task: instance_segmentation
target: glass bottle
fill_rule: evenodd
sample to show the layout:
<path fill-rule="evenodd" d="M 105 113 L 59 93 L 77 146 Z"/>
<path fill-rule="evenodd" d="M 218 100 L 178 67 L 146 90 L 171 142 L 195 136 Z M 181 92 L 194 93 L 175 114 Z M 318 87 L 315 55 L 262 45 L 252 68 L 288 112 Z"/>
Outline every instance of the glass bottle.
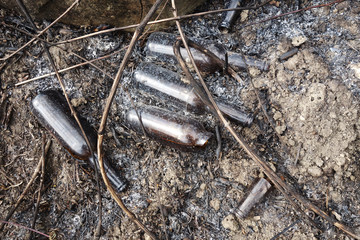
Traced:
<path fill-rule="evenodd" d="M 99 168 L 96 154 L 92 155 L 84 137 L 83 136 L 79 127 L 75 120 L 71 115 L 70 110 L 63 95 L 56 91 L 50 90 L 39 94 L 32 100 L 31 107 L 32 112 L 42 126 L 46 128 L 58 141 L 74 158 L 86 161 L 90 164 L 92 168 L 98 167 Z M 117 191 L 122 191 L 126 188 L 126 183 L 118 173 L 111 167 L 106 159 L 104 159 L 104 167 L 107 175 L 110 181 Z M 96 146 L 97 138 L 94 131 L 83 118 L 81 119 L 82 125 L 91 145 L 92 150 L 96 153 Z"/>

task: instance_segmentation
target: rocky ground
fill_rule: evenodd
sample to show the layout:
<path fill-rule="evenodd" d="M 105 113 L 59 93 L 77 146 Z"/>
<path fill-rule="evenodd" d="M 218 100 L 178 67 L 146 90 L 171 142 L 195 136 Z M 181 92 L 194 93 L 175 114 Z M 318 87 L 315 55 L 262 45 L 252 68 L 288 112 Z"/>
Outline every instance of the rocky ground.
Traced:
<path fill-rule="evenodd" d="M 251 78 L 257 88 L 275 128 L 271 126 L 260 108 L 249 77 L 244 72 L 240 73 L 244 81 L 239 83 L 219 72 L 207 75 L 206 80 L 212 93 L 219 98 L 247 109 L 255 114 L 254 123 L 249 127 L 233 126 L 288 183 L 313 203 L 360 234 L 360 194 L 359 133 L 360 125 L 358 108 L 360 93 L 360 2 L 346 1 L 327 7 L 313 9 L 247 27 L 243 25 L 271 17 L 275 15 L 322 3 L 327 1 L 293 1 L 275 2 L 262 8 L 242 12 L 230 33 L 222 33 L 217 29 L 223 15 L 217 14 L 183 20 L 182 24 L 187 35 L 192 37 L 223 44 L 228 49 L 268 61 L 271 67 L 267 73 L 250 67 Z M 264 175 L 222 126 L 222 157 L 216 158 L 216 142 L 213 138 L 202 152 L 185 152 L 164 146 L 129 129 L 126 124 L 124 114 L 131 107 L 128 93 L 119 88 L 109 116 L 104 146 L 105 152 L 112 163 L 130 183 L 127 189 L 121 196 L 124 202 L 160 239 L 212 239 L 270 239 L 295 222 L 279 239 L 352 239 L 314 215 L 314 221 L 322 224 L 322 231 L 314 227 L 303 218 L 275 188 L 243 219 L 239 219 L 232 214 L 255 179 Z M 60 89 L 55 77 L 49 77 L 19 86 L 14 84 L 52 71 L 41 44 L 37 42 L 7 62 L 0 62 L 1 99 L 0 170 L 0 202 L 1 220 L 5 217 L 31 177 L 41 155 L 42 134 L 52 138 L 38 123 L 29 108 L 30 101 L 39 92 L 46 89 Z M 56 239 L 91 239 L 98 220 L 96 181 L 92 170 L 74 159 L 54 140 L 47 157 L 45 181 L 35 230 L 56 235 Z M 97 129 L 112 82 L 104 73 L 90 65 L 61 73 L 68 93 L 77 111 Z M 82 62 L 74 53 L 88 59 L 93 59 L 120 49 L 128 44 L 131 37 L 130 33 L 116 32 L 85 39 L 50 49 L 60 69 Z M 156 61 L 146 57 L 144 49 L 146 38 L 137 45 L 126 70 L 122 82 L 139 108 L 145 103 L 169 109 L 200 120 L 208 131 L 215 133 L 215 126 L 220 125 L 212 115 L 193 116 L 165 100 L 157 98 L 138 90 L 132 79 L 132 72 L 141 61 Z M 103 209 L 102 239 L 149 239 L 122 211 L 101 184 Z M 37 180 L 10 221 L 26 226 L 31 226 L 39 181 Z M 2 24 L 0 30 L 2 57 L 28 41 L 30 37 Z M 54 42 L 90 33 L 93 29 L 56 24 L 46 36 L 47 41 Z M 115 75 L 124 53 L 120 52 L 105 60 L 95 62 L 97 66 L 111 76 Z M 14 13 L 1 9 L 1 17 L 8 24 L 30 32 L 25 21 Z M 28 231 L 14 226 L 6 226 L 2 239 L 24 239 Z M 222 8 L 227 1 L 211 1 L 196 10 L 204 11 Z M 298 52 L 290 58 L 280 61 L 279 56 L 294 48 L 298 48 Z M 170 69 L 180 71 L 178 65 L 159 63 Z M 44 21 L 37 23 L 42 29 L 49 23 Z M 175 26 L 163 31 L 177 33 Z"/>

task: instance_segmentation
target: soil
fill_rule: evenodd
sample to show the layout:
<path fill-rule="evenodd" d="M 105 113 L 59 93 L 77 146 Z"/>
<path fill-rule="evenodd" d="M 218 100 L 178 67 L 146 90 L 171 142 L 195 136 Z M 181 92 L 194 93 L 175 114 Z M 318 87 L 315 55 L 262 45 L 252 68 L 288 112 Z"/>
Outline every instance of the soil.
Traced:
<path fill-rule="evenodd" d="M 223 44 L 229 50 L 242 53 L 270 62 L 270 70 L 265 73 L 250 67 L 252 82 L 258 88 L 273 127 L 261 110 L 249 77 L 245 72 L 239 72 L 244 80 L 239 83 L 220 72 L 206 75 L 206 80 L 213 95 L 255 113 L 254 123 L 249 127 L 232 124 L 235 128 L 274 170 L 306 198 L 360 235 L 360 189 L 359 134 L 360 126 L 358 106 L 360 98 L 360 1 L 344 1 L 329 7 L 317 8 L 247 27 L 243 25 L 326 1 L 293 1 L 270 4 L 255 10 L 243 11 L 235 23 L 230 33 L 221 33 L 218 28 L 223 14 L 208 15 L 181 21 L 187 36 Z M 210 239 L 270 239 L 292 224 L 278 239 L 352 239 L 314 214 L 313 220 L 322 226 L 322 230 L 317 229 L 302 217 L 274 187 L 254 208 L 246 218 L 240 220 L 233 213 L 256 178 L 264 176 L 256 165 L 211 114 L 195 116 L 162 99 L 157 98 L 138 90 L 132 79 L 132 73 L 140 62 L 157 60 L 146 57 L 143 40 L 137 45 L 124 74 L 122 81 L 125 90 L 118 89 L 107 123 L 104 147 L 107 157 L 112 164 L 128 181 L 129 185 L 121 197 L 127 207 L 161 239 Z M 55 77 L 49 77 L 19 86 L 14 85 L 19 82 L 51 72 L 51 67 L 39 41 L 9 60 L 0 62 L 1 99 L 0 124 L 0 203 L 1 219 L 5 218 L 30 179 L 41 156 L 42 135 L 52 138 L 30 112 L 29 104 L 32 98 L 45 89 L 61 89 Z M 98 200 L 94 172 L 85 163 L 72 158 L 54 138 L 46 160 L 45 180 L 35 229 L 59 239 L 92 239 L 98 220 Z M 220 125 L 222 140 L 222 157 L 216 158 L 216 141 L 212 139 L 203 151 L 185 152 L 162 145 L 129 129 L 125 121 L 125 113 L 131 106 L 129 95 L 133 98 L 136 106 L 154 105 L 198 119 L 208 131 L 215 133 L 215 126 Z M 97 130 L 112 80 L 94 67 L 87 65 L 60 74 L 66 84 L 66 90 L 78 112 Z M 131 33 L 116 32 L 85 39 L 50 49 L 58 68 L 62 69 L 82 62 L 74 53 L 92 60 L 129 44 Z M 149 239 L 120 209 L 102 184 L 102 239 Z M 37 179 L 10 221 L 30 228 L 33 219 L 39 181 Z M 29 41 L 31 37 L 1 24 L 0 29 L 2 57 Z M 47 41 L 54 42 L 79 36 L 92 32 L 92 28 L 68 26 L 58 23 L 46 35 Z M 120 52 L 105 60 L 94 62 L 100 69 L 114 77 L 124 53 Z M 0 10 L 1 18 L 11 25 L 32 33 L 24 19 L 12 12 Z M 7 224 L 1 239 L 24 239 L 29 230 Z M 222 8 L 227 2 L 215 0 L 198 8 L 198 12 Z M 281 61 L 279 56 L 297 47 L 298 53 Z M 177 64 L 157 63 L 181 73 Z M 50 23 L 44 21 L 36 24 L 42 29 Z M 163 31 L 177 33 L 175 26 Z M 40 235 L 32 235 L 37 239 L 42 239 Z"/>

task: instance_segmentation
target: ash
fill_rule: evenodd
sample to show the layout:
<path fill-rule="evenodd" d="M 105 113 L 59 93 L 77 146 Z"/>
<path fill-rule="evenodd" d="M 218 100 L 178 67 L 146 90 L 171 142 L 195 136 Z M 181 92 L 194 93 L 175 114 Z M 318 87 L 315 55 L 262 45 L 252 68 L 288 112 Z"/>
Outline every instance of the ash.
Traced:
<path fill-rule="evenodd" d="M 359 123 L 360 71 L 360 35 L 359 18 L 360 4 L 356 1 L 345 1 L 329 7 L 313 9 L 247 27 L 243 25 L 308 6 L 326 3 L 325 1 L 293 1 L 266 6 L 259 9 L 241 12 L 230 33 L 224 34 L 217 28 L 222 19 L 222 13 L 184 20 L 181 23 L 187 36 L 221 44 L 229 50 L 270 62 L 270 71 L 264 72 L 250 68 L 251 79 L 265 102 L 266 110 L 275 123 L 275 129 L 271 128 L 260 108 L 249 77 L 245 72 L 238 72 L 244 81 L 239 83 L 219 72 L 206 75 L 205 80 L 214 96 L 255 113 L 255 120 L 250 128 L 232 124 L 273 168 L 309 200 L 359 233 L 360 215 Z M 210 114 L 199 116 L 193 115 L 163 99 L 159 99 L 138 90 L 132 78 L 133 71 L 140 62 L 156 60 L 146 57 L 143 44 L 138 44 L 125 71 L 108 118 L 104 146 L 105 154 L 129 182 L 128 189 L 120 196 L 125 204 L 152 231 L 161 239 L 166 239 L 165 230 L 170 239 L 269 239 L 299 219 L 299 215 L 278 191 L 273 190 L 243 219 L 237 219 L 233 213 L 256 178 L 264 175 L 222 126 L 222 158 L 216 159 L 216 140 L 212 140 L 204 150 L 199 152 L 185 152 L 164 146 L 129 129 L 123 117 L 132 106 L 129 96 L 138 108 L 145 104 L 161 107 L 197 119 L 212 133 L 219 122 Z M 7 96 L 1 104 L 0 164 L 1 174 L 0 210 L 6 214 L 25 187 L 41 155 L 41 132 L 50 138 L 29 111 L 29 102 L 39 92 L 46 89 L 61 89 L 55 77 L 50 77 L 15 88 L 14 83 L 53 72 L 39 41 L 5 64 L 0 73 L 1 94 Z M 98 218 L 98 202 L 94 172 L 85 164 L 75 160 L 54 140 L 47 158 L 44 190 L 35 229 L 48 234 L 56 233 L 57 239 L 89 239 L 93 236 Z M 97 129 L 113 80 L 91 66 L 87 65 L 61 74 L 66 84 L 66 89 L 77 111 Z M 66 44 L 62 49 L 49 48 L 59 69 L 83 62 L 72 53 L 91 59 L 111 53 L 127 45 L 131 37 L 130 33 L 111 33 Z M 149 239 L 119 208 L 102 184 L 102 239 Z M 286 239 L 350 239 L 346 235 L 326 223 L 321 232 L 303 219 L 281 236 Z M 30 227 L 33 218 L 35 194 L 29 194 L 10 221 Z M 90 30 L 57 24 L 51 31 L 50 41 L 65 40 L 85 34 Z M 4 49 L 18 48 L 31 38 L 0 25 Z M 125 51 L 94 64 L 114 78 Z M 7 225 L 2 239 L 24 238 L 26 231 Z M 204 11 L 224 8 L 224 1 L 211 1 L 196 11 Z M 300 50 L 293 56 L 281 62 L 278 57 L 295 47 Z M 1 15 L 26 23 L 13 13 L 1 10 Z M 156 62 L 162 66 L 181 73 L 178 65 Z M 6 110 L 11 106 L 13 110 L 10 121 L 6 121 Z M 38 186 L 38 180 L 33 184 L 31 193 L 36 193 Z M 163 31 L 177 33 L 176 27 L 169 27 Z M 61 34 L 64 29 L 72 31 L 69 35 Z M 322 223 L 316 215 L 314 221 Z M 246 1 L 250 5 L 256 1 Z M 38 24 L 44 28 L 45 22 Z"/>

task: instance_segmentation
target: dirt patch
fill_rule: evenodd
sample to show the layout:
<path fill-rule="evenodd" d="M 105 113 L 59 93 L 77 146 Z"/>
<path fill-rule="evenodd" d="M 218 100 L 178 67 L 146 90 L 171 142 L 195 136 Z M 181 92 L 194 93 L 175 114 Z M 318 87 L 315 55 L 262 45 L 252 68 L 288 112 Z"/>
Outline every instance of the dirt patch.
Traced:
<path fill-rule="evenodd" d="M 222 14 L 213 15 L 181 21 L 187 35 L 223 44 L 227 49 L 238 52 L 241 48 L 244 54 L 269 61 L 271 67 L 267 73 L 250 68 L 254 84 L 259 90 L 268 112 L 275 125 L 273 129 L 261 111 L 248 77 L 240 72 L 244 80 L 240 84 L 218 72 L 207 76 L 206 80 L 215 96 L 256 113 L 252 127 L 234 126 L 273 168 L 308 199 L 334 217 L 360 233 L 360 224 L 359 111 L 360 81 L 359 2 L 347 1 L 328 7 L 306 11 L 245 28 L 243 24 L 258 21 L 281 13 L 324 2 L 290 1 L 276 6 L 268 5 L 263 8 L 242 13 L 229 34 L 221 34 L 218 28 Z M 321 232 L 305 221 L 297 221 L 300 217 L 280 193 L 273 189 L 253 210 L 246 219 L 238 219 L 231 212 L 237 207 L 254 179 L 262 175 L 259 169 L 223 128 L 223 153 L 220 159 L 215 158 L 216 141 L 212 140 L 203 152 L 182 152 L 176 149 L 163 146 L 132 131 L 126 127 L 124 115 L 131 106 L 128 94 L 119 88 L 110 113 L 104 147 L 108 158 L 129 182 L 128 190 L 121 196 L 124 202 L 159 238 L 165 239 L 165 228 L 170 239 L 270 239 L 289 225 L 296 223 L 282 237 L 286 239 L 349 239 L 343 233 L 327 225 Z M 38 42 L 9 61 L 0 63 L 1 99 L 0 170 L 0 207 L 3 219 L 29 180 L 41 155 L 41 135 L 46 133 L 29 111 L 29 102 L 39 92 L 46 89 L 60 89 L 54 76 L 17 87 L 13 84 L 52 71 L 40 43 Z M 98 219 L 96 186 L 93 171 L 85 164 L 75 160 L 54 140 L 47 159 L 45 182 L 36 229 L 46 233 L 56 233 L 58 239 L 91 239 Z M 97 129 L 112 80 L 90 65 L 62 73 L 69 95 L 78 112 Z M 111 33 L 64 45 L 62 49 L 50 47 L 59 68 L 63 68 L 82 62 L 73 52 L 91 60 L 127 45 L 131 35 L 127 33 Z M 146 58 L 143 45 L 138 44 L 122 79 L 138 107 L 147 104 L 166 108 L 197 119 L 203 123 L 207 130 L 213 132 L 217 123 L 212 115 L 194 116 L 166 101 L 138 91 L 132 79 L 132 72 L 139 62 L 154 60 Z M 149 239 L 120 210 L 107 192 L 103 189 L 103 233 L 101 239 Z M 33 218 L 38 180 L 10 221 L 29 226 Z M 29 37 L 8 27 L 0 26 L 0 34 L 6 54 L 28 41 Z M 57 24 L 47 36 L 49 41 L 63 40 L 89 33 L 89 29 Z M 123 56 L 121 52 L 105 60 L 97 62 L 97 66 L 113 77 Z M 15 14 L 1 10 L 1 16 L 9 23 L 26 30 L 26 23 Z M 7 225 L 3 239 L 22 239 L 28 231 Z M 223 6 L 223 1 L 212 1 L 197 11 L 217 9 Z M 299 48 L 296 54 L 284 60 L 279 60 L 279 56 L 294 48 Z M 180 71 L 176 64 L 157 63 L 170 69 Z M 168 28 L 166 32 L 176 32 L 176 28 Z M 48 22 L 42 22 L 39 26 L 44 27 Z M 322 221 L 315 215 L 315 222 Z"/>

